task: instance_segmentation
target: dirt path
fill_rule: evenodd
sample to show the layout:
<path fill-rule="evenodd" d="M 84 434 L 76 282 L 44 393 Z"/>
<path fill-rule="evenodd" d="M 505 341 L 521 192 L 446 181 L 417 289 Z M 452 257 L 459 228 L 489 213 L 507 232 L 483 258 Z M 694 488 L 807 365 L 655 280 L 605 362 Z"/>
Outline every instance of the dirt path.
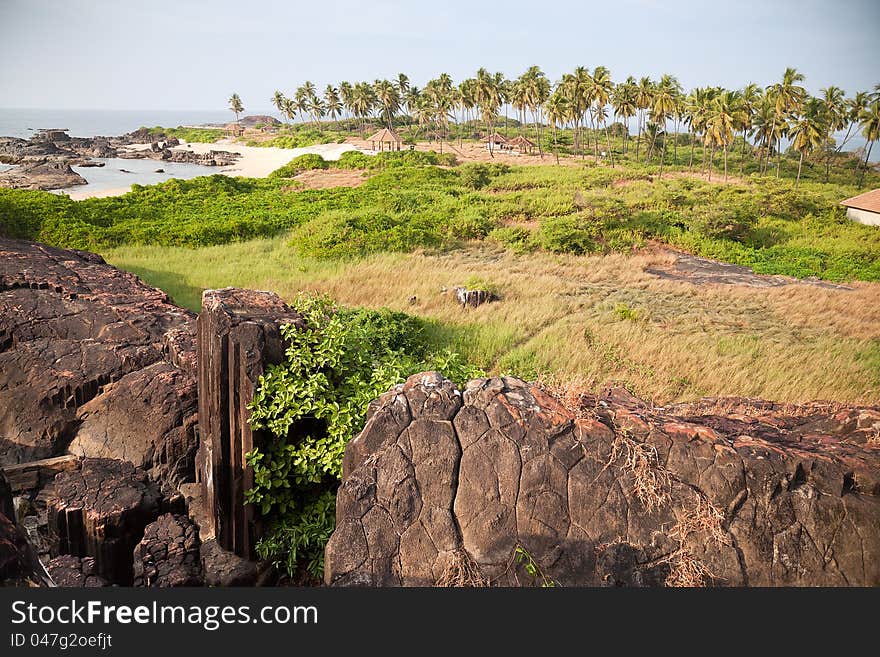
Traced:
<path fill-rule="evenodd" d="M 663 249 L 675 257 L 675 261 L 668 267 L 647 267 L 643 271 L 663 279 L 687 282 L 697 285 L 715 284 L 744 286 L 758 288 L 770 288 L 791 285 L 810 285 L 829 289 L 850 290 L 854 288 L 814 278 L 799 279 L 787 276 L 755 274 L 751 268 L 734 264 L 724 263 L 678 251 Z"/>

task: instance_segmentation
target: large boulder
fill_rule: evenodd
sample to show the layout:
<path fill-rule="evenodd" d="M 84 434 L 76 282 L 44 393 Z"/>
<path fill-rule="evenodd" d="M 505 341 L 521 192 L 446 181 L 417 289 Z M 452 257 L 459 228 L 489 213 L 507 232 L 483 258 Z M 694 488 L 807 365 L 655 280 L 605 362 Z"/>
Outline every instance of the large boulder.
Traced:
<path fill-rule="evenodd" d="M 326 549 L 325 577 L 328 584 L 341 585 L 739 585 L 880 585 L 880 409 L 824 404 L 795 406 L 740 399 L 712 400 L 663 408 L 650 406 L 618 388 L 599 396 L 582 395 L 565 403 L 540 388 L 509 377 L 471 381 L 462 392 L 435 373 L 416 375 L 381 398 L 371 409 L 366 427 L 346 448 L 344 475 L 337 499 L 337 527 Z"/>
<path fill-rule="evenodd" d="M 68 163 L 64 161 L 37 160 L 32 162 L 27 162 L 6 171 L 0 172 L 0 187 L 15 189 L 48 190 L 65 188 L 78 185 L 87 184 L 86 180 L 72 169 Z"/>

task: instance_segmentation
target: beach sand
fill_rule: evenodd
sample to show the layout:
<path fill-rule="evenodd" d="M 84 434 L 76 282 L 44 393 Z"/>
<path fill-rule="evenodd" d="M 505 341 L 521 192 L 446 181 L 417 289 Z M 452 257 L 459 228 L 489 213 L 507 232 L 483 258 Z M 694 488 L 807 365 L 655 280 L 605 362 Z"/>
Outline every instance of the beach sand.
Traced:
<path fill-rule="evenodd" d="M 337 160 L 342 153 L 359 149 L 353 143 L 323 144 L 291 149 L 271 147 L 248 147 L 225 139 L 214 143 L 183 142 L 172 150 L 188 150 L 198 153 L 206 153 L 213 150 L 241 153 L 241 158 L 233 165 L 226 167 L 204 167 L 205 171 L 204 175 L 221 174 L 231 176 L 253 177 L 258 178 L 267 176 L 273 171 L 283 166 L 300 155 L 314 153 L 321 155 L 326 160 Z M 80 200 L 88 198 L 98 198 L 122 195 L 130 191 L 130 186 L 107 189 L 93 189 L 88 184 L 65 192 L 72 200 Z M 132 150 L 144 150 L 149 148 L 150 144 L 133 144 L 125 148 Z"/>

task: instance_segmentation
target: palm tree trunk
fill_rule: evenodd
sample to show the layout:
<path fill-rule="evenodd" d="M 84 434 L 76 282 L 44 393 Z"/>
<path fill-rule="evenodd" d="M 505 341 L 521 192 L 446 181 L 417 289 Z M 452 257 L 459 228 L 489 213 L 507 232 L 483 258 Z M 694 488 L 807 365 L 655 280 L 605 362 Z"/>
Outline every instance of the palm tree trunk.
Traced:
<path fill-rule="evenodd" d="M 688 172 L 692 171 L 692 166 L 694 157 L 695 139 L 696 134 L 694 130 L 690 132 L 691 140 L 691 145 L 689 162 L 688 167 Z"/>
<path fill-rule="evenodd" d="M 743 141 L 741 149 L 740 177 L 742 178 L 744 174 L 744 162 L 746 145 L 747 141 L 746 136 L 746 132 L 747 131 L 743 130 Z"/>
<path fill-rule="evenodd" d="M 724 148 L 724 180 L 727 181 L 728 179 L 728 146 L 725 141 Z"/>
<path fill-rule="evenodd" d="M 554 148 L 556 160 L 556 164 L 559 165 L 559 155 L 557 141 L 557 128 L 554 120 L 553 128 Z"/>
<path fill-rule="evenodd" d="M 636 162 L 640 161 L 639 160 L 640 142 L 642 130 L 641 111 L 639 109 L 637 119 L 638 127 L 637 138 L 637 142 L 635 156 Z"/>
<path fill-rule="evenodd" d="M 795 187 L 799 186 L 799 182 L 801 174 L 803 160 L 804 156 L 804 152 L 802 151 L 801 150 L 799 161 L 799 163 Z"/>
<path fill-rule="evenodd" d="M 613 151 L 611 142 L 610 135 L 607 125 L 603 123 L 604 129 L 608 146 L 608 150 L 610 161 L 611 167 L 614 168 L 614 164 Z"/>
<path fill-rule="evenodd" d="M 712 168 L 714 157 L 714 142 L 710 151 L 708 165 L 708 181 L 711 182 Z"/>
<path fill-rule="evenodd" d="M 781 139 L 777 137 L 777 161 L 776 178 L 778 179 L 780 175 L 781 161 Z"/>
<path fill-rule="evenodd" d="M 858 185 L 861 189 L 864 179 L 865 173 L 866 173 L 871 152 L 874 141 L 869 142 L 865 160 L 859 179 Z"/>

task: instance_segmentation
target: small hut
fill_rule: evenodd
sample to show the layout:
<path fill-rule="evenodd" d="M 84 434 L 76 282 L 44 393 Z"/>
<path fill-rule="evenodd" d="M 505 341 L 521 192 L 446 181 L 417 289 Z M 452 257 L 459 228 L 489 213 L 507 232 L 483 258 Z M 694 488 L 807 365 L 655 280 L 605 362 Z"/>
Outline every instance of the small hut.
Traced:
<path fill-rule="evenodd" d="M 372 150 L 376 151 L 376 144 L 379 144 L 379 151 L 384 151 L 387 143 L 387 150 L 392 151 L 400 151 L 402 140 L 395 132 L 387 128 L 383 128 L 377 132 L 368 139 L 371 143 Z"/>
<path fill-rule="evenodd" d="M 493 134 L 483 138 L 482 141 L 487 144 L 487 149 L 497 148 L 504 150 L 508 142 L 506 138 L 495 131 Z"/>
<path fill-rule="evenodd" d="M 239 137 L 243 135 L 245 130 L 243 126 L 238 123 L 230 123 L 225 126 L 226 135 L 232 137 Z"/>
<path fill-rule="evenodd" d="M 521 154 L 532 154 L 536 146 L 536 144 L 524 136 L 520 135 L 507 142 L 508 147 L 518 149 Z"/>

